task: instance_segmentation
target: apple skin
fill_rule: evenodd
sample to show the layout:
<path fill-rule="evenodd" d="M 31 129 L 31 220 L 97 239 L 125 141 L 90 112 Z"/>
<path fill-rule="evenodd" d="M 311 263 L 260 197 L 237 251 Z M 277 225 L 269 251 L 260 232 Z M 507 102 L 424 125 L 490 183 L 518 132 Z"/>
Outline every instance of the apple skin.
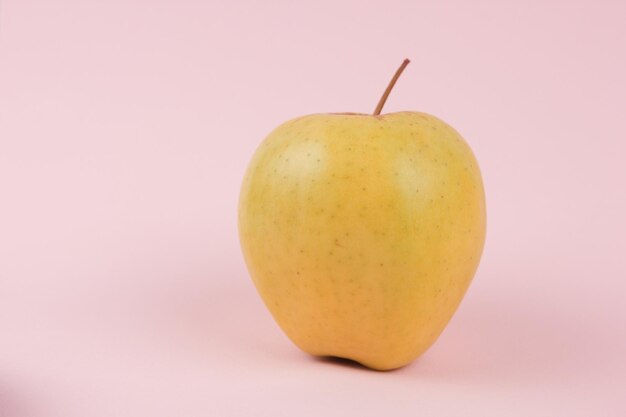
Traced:
<path fill-rule="evenodd" d="M 470 147 L 453 128 L 431 115 L 415 112 L 401 112 L 374 116 L 354 113 L 309 115 L 288 121 L 271 132 L 254 154 L 244 178 L 239 200 L 239 234 L 244 257 L 255 286 L 277 323 L 297 346 L 312 355 L 348 358 L 375 370 L 389 370 L 407 365 L 432 345 L 454 314 L 476 271 L 483 249 L 486 231 L 486 212 L 484 191 L 479 167 Z"/>

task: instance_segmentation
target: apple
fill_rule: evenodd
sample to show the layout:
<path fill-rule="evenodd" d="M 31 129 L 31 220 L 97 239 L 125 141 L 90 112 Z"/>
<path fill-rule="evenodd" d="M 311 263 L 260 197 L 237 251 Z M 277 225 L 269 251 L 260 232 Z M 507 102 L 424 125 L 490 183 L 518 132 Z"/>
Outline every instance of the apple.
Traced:
<path fill-rule="evenodd" d="M 297 346 L 312 355 L 346 358 L 376 370 L 390 370 L 408 364 L 431 346 L 442 332 L 462 300 L 479 264 L 486 234 L 486 212 L 484 191 L 479 166 L 469 146 L 454 128 L 433 116 L 419 112 L 380 113 L 392 87 L 409 61 L 405 60 L 388 86 L 373 114 L 342 113 L 314 114 L 293 119 L 276 128 L 260 145 L 249 164 L 240 193 L 238 225 L 242 251 L 253 282 L 276 322 Z"/>

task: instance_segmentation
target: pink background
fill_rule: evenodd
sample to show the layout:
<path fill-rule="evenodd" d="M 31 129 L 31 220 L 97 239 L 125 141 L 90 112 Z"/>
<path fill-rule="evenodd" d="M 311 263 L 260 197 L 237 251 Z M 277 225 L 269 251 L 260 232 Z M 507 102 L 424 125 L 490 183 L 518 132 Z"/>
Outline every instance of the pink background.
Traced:
<path fill-rule="evenodd" d="M 179 416 L 328 416 L 332 415 L 625 416 L 626 352 L 626 221 L 626 115 L 626 3 L 622 1 L 419 2 L 415 1 L 218 2 L 204 1 L 53 1 L 3 0 L 0 13 L 0 417 Z M 478 274 L 459 311 L 435 346 L 412 365 L 393 373 L 375 373 L 355 366 L 317 360 L 299 352 L 277 328 L 258 297 L 243 265 L 236 233 L 237 196 L 244 169 L 257 145 L 271 129 L 290 118 L 312 112 L 371 111 L 391 75 L 405 56 L 413 59 L 387 104 L 386 111 L 421 110 L 437 115 L 456 127 L 472 145 L 483 170 L 488 199 L 488 240 Z"/>

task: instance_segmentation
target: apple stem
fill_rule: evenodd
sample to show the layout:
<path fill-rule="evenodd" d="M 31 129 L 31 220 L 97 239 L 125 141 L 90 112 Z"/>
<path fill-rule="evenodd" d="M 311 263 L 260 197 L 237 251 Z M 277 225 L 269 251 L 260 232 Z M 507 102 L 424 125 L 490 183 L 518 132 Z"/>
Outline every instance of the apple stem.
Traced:
<path fill-rule="evenodd" d="M 406 67 L 410 62 L 410 59 L 404 59 L 403 63 L 399 67 L 391 80 L 379 101 L 374 111 L 373 115 L 380 115 L 383 107 L 390 93 L 399 77 Z"/>

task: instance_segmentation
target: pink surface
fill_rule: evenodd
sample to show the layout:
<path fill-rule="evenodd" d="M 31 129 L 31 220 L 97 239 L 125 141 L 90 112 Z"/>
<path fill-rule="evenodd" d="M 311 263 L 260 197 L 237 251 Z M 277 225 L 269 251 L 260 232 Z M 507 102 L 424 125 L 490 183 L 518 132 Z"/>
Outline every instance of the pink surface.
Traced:
<path fill-rule="evenodd" d="M 316 2 L 68 1 L 4 0 L 0 8 L 0 416 L 322 416 L 339 415 L 626 416 L 626 384 L 626 307 L 625 214 L 626 3 L 617 1 L 445 2 Z M 316 360 L 298 351 L 277 328 L 256 294 L 240 256 L 236 230 L 237 196 L 244 169 L 256 146 L 271 129 L 289 118 L 313 112 L 371 111 L 390 76 L 405 56 L 413 59 L 387 104 L 386 111 L 420 110 L 435 114 L 456 127 L 472 145 L 483 170 L 488 200 L 489 224 L 487 244 L 479 272 L 459 311 L 435 346 L 415 363 L 395 373 L 377 373 L 349 365 Z"/>

